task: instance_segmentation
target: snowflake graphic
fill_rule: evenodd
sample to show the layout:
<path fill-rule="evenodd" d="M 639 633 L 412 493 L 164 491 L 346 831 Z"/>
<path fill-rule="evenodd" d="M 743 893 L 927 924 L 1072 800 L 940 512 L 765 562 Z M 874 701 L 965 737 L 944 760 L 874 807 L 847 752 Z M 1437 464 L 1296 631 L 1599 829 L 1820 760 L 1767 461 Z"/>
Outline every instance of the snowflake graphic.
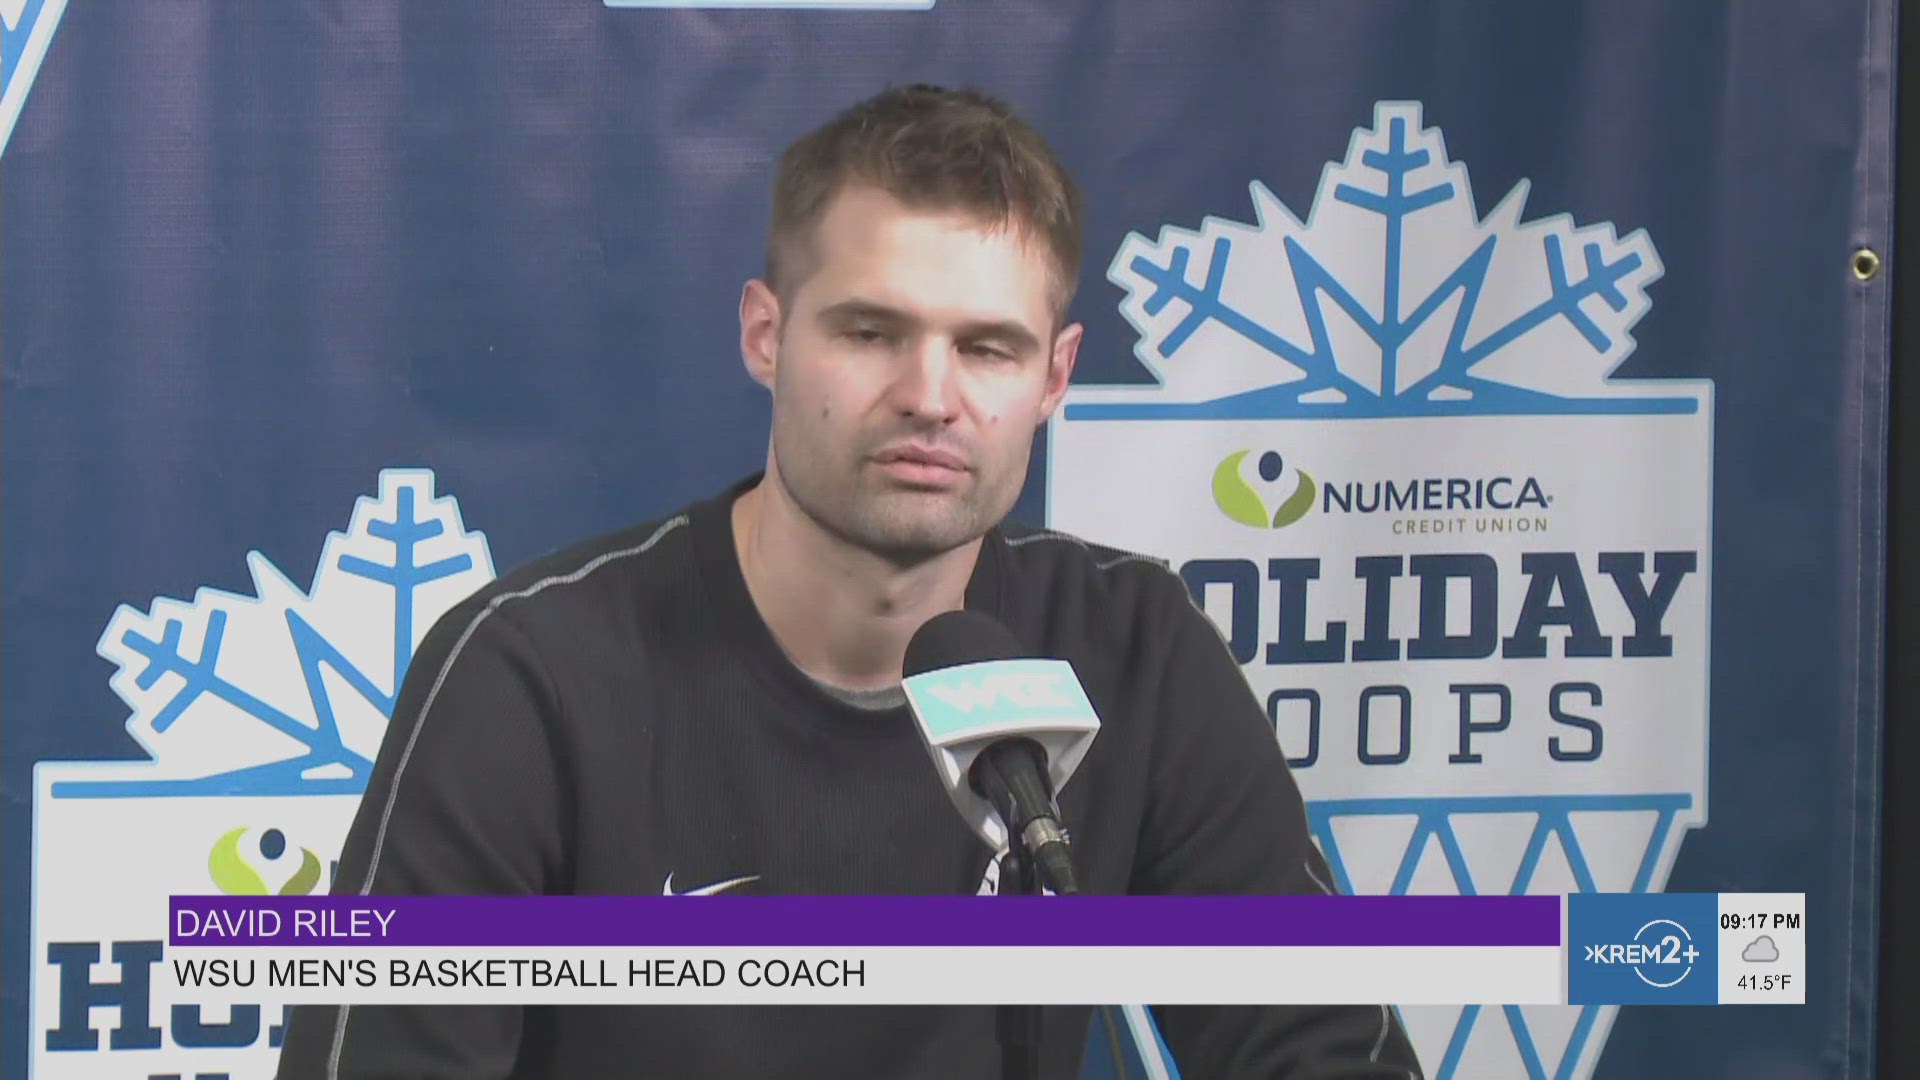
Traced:
<path fill-rule="evenodd" d="M 65 7 L 67 0 L 0 0 L 0 151 L 4 150 Z"/>
<path fill-rule="evenodd" d="M 358 499 L 348 531 L 328 535 L 309 593 L 304 593 L 258 552 L 248 554 L 254 597 L 202 588 L 190 604 L 161 597 L 145 612 L 124 604 L 115 612 L 96 650 L 119 667 L 110 684 L 133 711 L 127 729 L 153 759 L 120 778 L 60 781 L 52 785 L 55 798 L 221 795 L 356 794 L 363 790 L 412 653 L 437 617 L 495 576 L 484 534 L 465 530 L 454 498 L 435 496 L 431 469 L 387 469 L 379 475 L 379 496 Z"/>
<path fill-rule="evenodd" d="M 1155 240 L 1132 233 L 1118 250 L 1107 276 L 1129 293 L 1119 308 L 1138 332 L 1136 355 L 1160 379 L 1159 387 L 1108 390 L 1068 407 L 1069 419 L 1211 418 L 1216 419 L 1590 413 L 1691 413 L 1698 402 L 1639 384 L 1608 382 L 1608 375 L 1634 348 L 1629 330 L 1650 307 L 1645 289 L 1663 270 L 1644 230 L 1620 238 L 1610 223 L 1578 227 L 1566 214 L 1523 223 L 1528 184 L 1523 180 L 1482 219 L 1477 217 L 1465 165 L 1448 160 L 1440 130 L 1422 128 L 1419 102 L 1378 103 L 1372 129 L 1356 129 L 1344 161 L 1325 168 L 1308 222 L 1301 222 L 1263 184 L 1252 182 L 1253 225 L 1209 216 L 1198 231 L 1166 226 Z"/>
<path fill-rule="evenodd" d="M 1398 560 L 1440 543 L 1509 561 L 1523 558 L 1530 540 L 1497 527 L 1408 538 L 1378 492 L 1425 477 L 1493 477 L 1524 468 L 1575 497 L 1555 510 L 1555 528 L 1607 549 L 1696 552 L 1701 583 L 1672 612 L 1704 643 L 1711 526 L 1711 382 L 1615 378 L 1664 268 L 1648 234 L 1556 215 L 1526 221 L 1529 184 L 1522 179 L 1481 216 L 1463 163 L 1452 160 L 1418 102 L 1382 102 L 1321 176 L 1304 221 L 1261 183 L 1250 183 L 1251 222 L 1216 216 L 1127 235 L 1107 266 L 1152 385 L 1074 387 L 1050 428 L 1049 524 L 1133 548 L 1208 563 L 1193 597 L 1228 637 L 1274 634 L 1271 585 L 1259 568 L 1281 550 L 1339 566 L 1361 551 Z M 1665 888 L 1683 835 L 1706 822 L 1706 650 L 1694 647 L 1663 660 L 1595 661 L 1613 710 L 1659 726 L 1644 746 L 1571 771 L 1517 749 L 1500 767 L 1462 773 L 1431 754 L 1413 761 L 1414 702 L 1459 691 L 1453 684 L 1498 683 L 1503 693 L 1550 693 L 1543 674 L 1518 657 L 1460 657 L 1449 667 L 1379 671 L 1335 642 L 1333 656 L 1307 670 L 1252 649 L 1240 662 L 1283 742 L 1306 728 L 1310 748 L 1337 723 L 1359 736 L 1359 758 L 1310 751 L 1299 772 L 1310 828 L 1340 891 L 1364 894 L 1646 892 Z M 1591 1074 L 1618 1010 L 1609 1006 L 1427 1006 L 1402 1009 L 1410 1037 L 1431 1075 L 1579 1078 Z M 1374 594 L 1341 589 L 1336 568 L 1317 586 L 1310 627 L 1375 625 Z M 1370 701 L 1383 679 L 1400 693 L 1401 757 L 1369 761 Z M 1129 476 L 1128 500 L 1108 495 L 1112 475 Z M 1413 611 L 1390 603 L 1379 618 L 1390 626 Z M 1669 469 L 1643 484 L 1654 462 Z"/>

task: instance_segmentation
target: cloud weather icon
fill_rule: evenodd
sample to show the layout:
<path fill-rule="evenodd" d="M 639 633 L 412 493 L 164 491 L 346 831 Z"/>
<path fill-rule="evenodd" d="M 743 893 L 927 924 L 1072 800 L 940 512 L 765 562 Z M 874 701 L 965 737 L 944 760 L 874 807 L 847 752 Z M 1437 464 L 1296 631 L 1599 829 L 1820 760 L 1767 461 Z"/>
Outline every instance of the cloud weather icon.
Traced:
<path fill-rule="evenodd" d="M 1743 962 L 1759 963 L 1776 962 L 1780 956 L 1777 946 L 1770 936 L 1762 935 L 1745 947 L 1742 953 Z"/>

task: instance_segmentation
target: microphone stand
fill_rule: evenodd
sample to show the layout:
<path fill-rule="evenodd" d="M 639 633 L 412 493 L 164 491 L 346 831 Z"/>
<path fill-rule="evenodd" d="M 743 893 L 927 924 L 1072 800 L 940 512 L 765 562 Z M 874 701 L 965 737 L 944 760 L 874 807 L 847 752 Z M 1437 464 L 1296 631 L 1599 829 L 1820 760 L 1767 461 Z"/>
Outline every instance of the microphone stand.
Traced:
<path fill-rule="evenodd" d="M 1039 1080 L 1041 1006 L 1004 1004 L 996 1007 L 996 1031 L 1000 1043 L 1003 1080 Z M 1041 893 L 1037 869 L 1031 860 L 1021 857 L 1018 838 L 1010 837 L 1009 851 L 1001 858 L 996 894 L 1003 896 L 1033 896 Z"/>

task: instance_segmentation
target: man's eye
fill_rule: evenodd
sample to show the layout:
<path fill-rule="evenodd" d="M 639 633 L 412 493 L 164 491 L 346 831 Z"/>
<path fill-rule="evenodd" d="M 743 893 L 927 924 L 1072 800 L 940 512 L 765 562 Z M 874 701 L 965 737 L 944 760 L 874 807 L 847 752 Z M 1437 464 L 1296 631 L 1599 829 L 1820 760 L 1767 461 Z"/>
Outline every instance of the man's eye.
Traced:
<path fill-rule="evenodd" d="M 973 343 L 962 348 L 966 353 L 985 359 L 1004 361 L 1009 361 L 1015 358 L 1011 351 L 997 346 L 981 343 Z"/>
<path fill-rule="evenodd" d="M 855 327 L 842 332 L 843 337 L 857 344 L 864 345 L 870 345 L 883 344 L 890 340 L 890 335 L 886 332 L 876 328 L 868 327 Z"/>

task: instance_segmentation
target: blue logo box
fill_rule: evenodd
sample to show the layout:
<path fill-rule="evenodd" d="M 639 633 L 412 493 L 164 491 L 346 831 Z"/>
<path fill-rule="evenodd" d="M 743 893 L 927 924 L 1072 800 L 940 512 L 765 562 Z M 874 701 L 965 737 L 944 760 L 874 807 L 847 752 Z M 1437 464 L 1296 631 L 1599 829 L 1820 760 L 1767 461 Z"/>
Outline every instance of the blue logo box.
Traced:
<path fill-rule="evenodd" d="M 1575 894 L 1567 896 L 1568 998 L 1569 1004 L 1716 1004 L 1718 996 L 1718 934 L 1719 900 L 1718 894 Z"/>

